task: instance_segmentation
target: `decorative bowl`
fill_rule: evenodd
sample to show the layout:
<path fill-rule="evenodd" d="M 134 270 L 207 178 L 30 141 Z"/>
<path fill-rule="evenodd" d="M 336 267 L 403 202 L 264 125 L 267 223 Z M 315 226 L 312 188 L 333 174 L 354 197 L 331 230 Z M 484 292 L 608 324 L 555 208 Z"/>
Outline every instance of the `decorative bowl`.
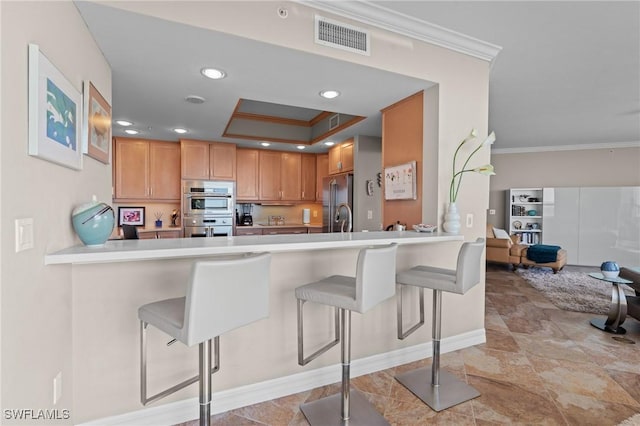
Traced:
<path fill-rule="evenodd" d="M 108 204 L 93 202 L 82 205 L 73 210 L 72 215 L 72 221 L 73 227 L 82 242 L 89 247 L 98 247 L 103 246 L 113 231 L 115 219 L 113 209 Z"/>
<path fill-rule="evenodd" d="M 423 224 L 416 224 L 418 225 L 413 225 L 413 229 L 417 231 L 418 232 L 433 232 L 437 229 L 437 225 Z"/>
<path fill-rule="evenodd" d="M 535 216 L 537 215 L 537 211 L 535 210 L 528 210 L 527 213 L 528 216 Z"/>
<path fill-rule="evenodd" d="M 613 261 L 606 261 L 601 264 L 601 272 L 605 278 L 614 278 L 618 276 L 620 271 L 620 269 L 617 263 Z"/>

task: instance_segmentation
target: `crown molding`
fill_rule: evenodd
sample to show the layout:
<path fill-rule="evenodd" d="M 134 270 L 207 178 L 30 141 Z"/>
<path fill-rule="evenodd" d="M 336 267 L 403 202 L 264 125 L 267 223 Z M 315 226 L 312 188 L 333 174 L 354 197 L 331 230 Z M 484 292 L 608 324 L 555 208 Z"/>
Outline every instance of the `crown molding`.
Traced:
<path fill-rule="evenodd" d="M 596 143 L 592 144 L 572 145 L 547 146 L 534 147 L 491 149 L 491 155 L 512 154 L 546 152 L 571 151 L 601 149 L 637 148 L 640 148 L 640 141 L 633 141 L 629 142 Z"/>
<path fill-rule="evenodd" d="M 487 61 L 491 64 L 503 47 L 501 47 L 428 22 L 414 17 L 403 14 L 365 0 L 361 1 L 336 1 L 314 0 L 293 0 L 297 3 L 301 4 L 389 31 Z"/>

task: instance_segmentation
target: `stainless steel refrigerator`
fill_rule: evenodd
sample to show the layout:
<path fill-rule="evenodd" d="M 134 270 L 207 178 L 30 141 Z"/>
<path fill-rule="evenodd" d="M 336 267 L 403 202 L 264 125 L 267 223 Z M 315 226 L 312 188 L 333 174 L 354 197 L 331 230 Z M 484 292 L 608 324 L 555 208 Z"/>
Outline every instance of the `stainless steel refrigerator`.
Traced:
<path fill-rule="evenodd" d="M 322 197 L 323 207 L 323 232 L 327 233 L 336 232 L 341 232 L 341 229 L 347 230 L 349 220 L 351 215 L 351 230 L 353 230 L 353 174 L 341 174 L 323 178 L 323 193 Z"/>

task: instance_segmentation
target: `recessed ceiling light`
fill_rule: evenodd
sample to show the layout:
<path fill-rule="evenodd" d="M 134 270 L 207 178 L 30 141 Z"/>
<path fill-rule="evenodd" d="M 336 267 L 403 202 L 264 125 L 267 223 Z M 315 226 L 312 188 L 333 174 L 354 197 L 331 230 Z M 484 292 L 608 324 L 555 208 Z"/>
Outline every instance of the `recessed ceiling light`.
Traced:
<path fill-rule="evenodd" d="M 261 145 L 265 147 L 272 145 L 268 142 L 261 142 Z"/>
<path fill-rule="evenodd" d="M 138 130 L 132 129 L 127 129 L 126 128 L 125 133 L 132 135 L 138 134 L 139 132 Z"/>
<path fill-rule="evenodd" d="M 179 134 L 183 134 L 187 133 L 187 130 L 183 128 L 174 128 L 173 130 L 174 132 Z"/>
<path fill-rule="evenodd" d="M 324 145 L 328 146 L 332 146 L 336 143 L 332 141 L 327 141 L 323 143 L 325 144 Z"/>
<path fill-rule="evenodd" d="M 303 145 L 299 145 L 298 144 L 297 149 L 302 150 L 303 150 L 307 147 Z"/>
<path fill-rule="evenodd" d="M 129 126 L 133 125 L 133 123 L 125 120 L 116 120 L 116 123 L 122 126 Z"/>
<path fill-rule="evenodd" d="M 213 79 L 220 79 L 224 78 L 227 74 L 223 71 L 215 68 L 203 68 L 201 71 L 202 74 L 207 77 Z"/>
<path fill-rule="evenodd" d="M 321 96 L 327 99 L 332 99 L 338 97 L 340 94 L 340 92 L 335 90 L 325 90 L 320 92 L 320 96 Z"/>

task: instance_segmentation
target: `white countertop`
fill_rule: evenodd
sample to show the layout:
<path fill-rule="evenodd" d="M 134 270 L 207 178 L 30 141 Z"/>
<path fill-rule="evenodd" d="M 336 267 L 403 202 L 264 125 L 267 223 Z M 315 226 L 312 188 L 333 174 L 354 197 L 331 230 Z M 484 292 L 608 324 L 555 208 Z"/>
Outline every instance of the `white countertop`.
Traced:
<path fill-rule="evenodd" d="M 276 252 L 299 251 L 339 248 L 354 248 L 395 242 L 401 245 L 408 244 L 420 244 L 451 241 L 463 241 L 463 236 L 443 233 L 420 233 L 413 231 L 397 231 L 389 232 L 380 231 L 376 232 L 328 233 L 273 235 L 232 237 L 155 239 L 151 240 L 115 240 L 107 241 L 104 246 L 94 248 L 81 245 L 75 246 L 45 255 L 45 265 L 62 264 L 79 264 L 171 259 L 226 254 L 239 254 L 253 252 Z"/>

